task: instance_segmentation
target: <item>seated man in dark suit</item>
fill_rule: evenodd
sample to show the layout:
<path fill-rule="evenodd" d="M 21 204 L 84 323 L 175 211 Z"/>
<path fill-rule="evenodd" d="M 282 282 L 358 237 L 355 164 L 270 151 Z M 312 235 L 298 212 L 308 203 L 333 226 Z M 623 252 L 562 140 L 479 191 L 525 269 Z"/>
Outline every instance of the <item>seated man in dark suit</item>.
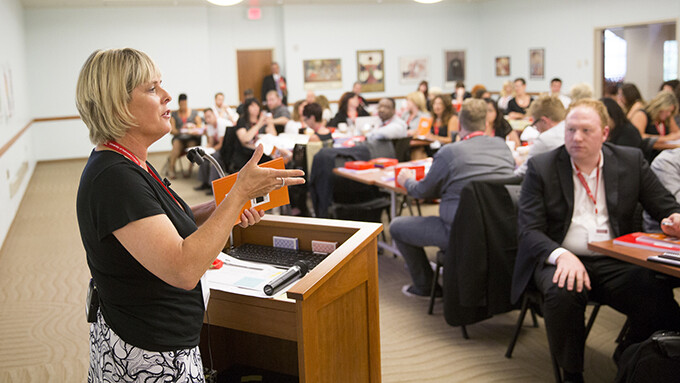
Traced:
<path fill-rule="evenodd" d="M 565 375 L 565 381 L 582 381 L 583 359 L 585 340 L 584 311 L 589 299 L 607 305 L 628 316 L 630 327 L 626 337 L 617 348 L 616 357 L 630 343 L 643 341 L 658 329 L 674 330 L 680 328 L 680 309 L 674 299 L 669 279 L 658 278 L 653 271 L 594 253 L 587 249 L 588 242 L 612 239 L 633 231 L 634 213 L 638 201 L 654 217 L 663 223 L 662 230 L 669 235 L 680 235 L 680 206 L 652 172 L 638 149 L 605 144 L 609 129 L 606 109 L 601 102 L 589 98 L 572 103 L 566 117 L 565 145 L 530 159 L 521 192 L 518 215 L 519 247 L 513 278 L 512 300 L 516 302 L 532 278 L 544 297 L 543 311 L 550 347 Z"/>
<path fill-rule="evenodd" d="M 423 247 L 428 246 L 436 246 L 442 249 L 448 248 L 449 235 L 459 202 L 461 190 L 469 181 L 477 179 L 504 178 L 512 177 L 515 163 L 511 152 L 503 139 L 484 135 L 486 114 L 486 102 L 479 99 L 469 99 L 464 102 L 459 116 L 461 141 L 448 144 L 439 149 L 435 155 L 429 172 L 425 178 L 416 182 L 414 171 L 405 168 L 399 173 L 398 182 L 405 187 L 411 197 L 428 199 L 441 198 L 438 216 L 421 217 L 417 216 L 395 218 L 390 225 L 390 233 L 407 265 L 414 284 L 404 286 L 402 292 L 408 296 L 429 296 L 434 275 Z"/>

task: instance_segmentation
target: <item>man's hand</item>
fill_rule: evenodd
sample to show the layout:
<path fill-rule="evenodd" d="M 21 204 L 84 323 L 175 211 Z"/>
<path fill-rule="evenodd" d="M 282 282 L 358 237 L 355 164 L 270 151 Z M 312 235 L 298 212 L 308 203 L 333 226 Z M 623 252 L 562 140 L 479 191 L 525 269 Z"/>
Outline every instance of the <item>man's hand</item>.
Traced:
<path fill-rule="evenodd" d="M 580 293 L 583 289 L 584 285 L 589 291 L 591 288 L 590 279 L 584 266 L 580 260 L 572 252 L 565 252 L 558 257 L 556 261 L 556 269 L 552 282 L 557 283 L 559 288 L 563 288 L 566 282 L 567 290 L 572 291 L 576 284 L 576 291 Z"/>
<path fill-rule="evenodd" d="M 674 213 L 661 221 L 661 228 L 664 233 L 670 236 L 676 237 L 680 236 L 680 214 Z"/>
<path fill-rule="evenodd" d="M 405 182 L 409 179 L 415 179 L 415 173 L 412 169 L 408 168 L 403 168 L 399 173 L 397 180 L 399 184 L 405 187 Z"/>

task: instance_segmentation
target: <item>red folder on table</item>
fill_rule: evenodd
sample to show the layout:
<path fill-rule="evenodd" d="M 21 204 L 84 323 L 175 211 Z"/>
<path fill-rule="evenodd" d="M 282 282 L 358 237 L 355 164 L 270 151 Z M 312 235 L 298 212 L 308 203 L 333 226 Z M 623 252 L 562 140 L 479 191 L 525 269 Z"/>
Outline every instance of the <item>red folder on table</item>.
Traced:
<path fill-rule="evenodd" d="M 395 167 L 395 176 L 394 178 L 395 186 L 403 188 L 403 185 L 399 184 L 398 179 L 399 174 L 402 169 L 407 168 L 414 170 L 415 174 L 415 179 L 418 181 L 425 177 L 425 165 L 399 165 Z"/>
<path fill-rule="evenodd" d="M 614 239 L 613 244 L 639 248 L 658 251 L 667 251 L 680 252 L 680 239 L 675 237 L 671 237 L 661 233 L 650 233 L 634 232 Z"/>
<path fill-rule="evenodd" d="M 253 199 L 249 201 L 242 207 L 241 212 L 254 206 L 259 210 L 268 210 L 276 207 L 285 205 L 290 203 L 288 191 L 288 186 L 283 187 L 275 190 L 264 196 Z M 239 173 L 235 173 L 219 179 L 212 182 L 212 184 L 216 205 L 219 205 L 225 198 L 233 186 L 237 179 Z M 281 157 L 259 165 L 260 167 L 264 167 L 278 169 L 285 169 L 284 161 Z M 240 218 L 238 218 L 236 224 L 240 223 Z"/>

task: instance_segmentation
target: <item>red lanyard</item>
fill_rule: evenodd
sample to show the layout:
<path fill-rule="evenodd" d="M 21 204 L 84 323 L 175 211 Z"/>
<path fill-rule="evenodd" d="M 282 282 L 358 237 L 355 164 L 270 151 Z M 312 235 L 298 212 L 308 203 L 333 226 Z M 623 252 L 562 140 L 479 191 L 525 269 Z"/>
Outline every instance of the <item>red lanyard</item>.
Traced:
<path fill-rule="evenodd" d="M 127 158 L 132 161 L 139 166 L 143 168 L 141 161 L 127 149 L 118 143 L 113 141 L 108 141 L 102 145 L 113 150 Z M 159 178 L 156 174 L 147 167 L 147 172 L 151 174 L 163 187 L 167 192 L 180 207 L 183 208 L 182 206 L 174 196 L 169 190 L 165 184 Z"/>
<path fill-rule="evenodd" d="M 661 123 L 656 124 L 656 128 L 660 136 L 665 136 L 665 125 L 663 122 L 659 122 Z"/>
<path fill-rule="evenodd" d="M 476 132 L 471 133 L 466 136 L 462 139 L 464 141 L 475 137 L 484 135 L 484 132 L 480 131 L 476 131 Z"/>
<path fill-rule="evenodd" d="M 596 196 L 598 192 L 599 187 L 600 171 L 600 166 L 597 167 L 596 179 L 596 183 L 595 196 L 594 196 L 589 187 L 584 177 L 576 164 L 573 164 L 577 172 L 577 176 L 581 183 L 585 189 L 588 196 L 593 203 L 595 207 L 595 214 L 598 214 L 597 204 L 596 200 Z"/>

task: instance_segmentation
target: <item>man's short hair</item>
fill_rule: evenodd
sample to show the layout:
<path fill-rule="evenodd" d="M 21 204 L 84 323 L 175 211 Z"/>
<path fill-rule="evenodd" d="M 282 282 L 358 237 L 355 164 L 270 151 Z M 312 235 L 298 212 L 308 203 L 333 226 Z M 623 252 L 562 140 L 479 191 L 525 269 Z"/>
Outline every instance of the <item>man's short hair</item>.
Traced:
<path fill-rule="evenodd" d="M 219 92 L 215 94 L 214 98 L 217 98 L 219 96 L 223 96 L 225 95 L 221 92 Z"/>
<path fill-rule="evenodd" d="M 214 113 L 213 109 L 211 108 L 205 108 L 203 111 L 204 114 L 208 112 Z"/>
<path fill-rule="evenodd" d="M 529 108 L 528 114 L 536 121 L 541 119 L 542 117 L 546 117 L 555 122 L 559 122 L 565 119 L 566 113 L 564 106 L 560 99 L 554 95 L 542 95 L 532 102 Z"/>
<path fill-rule="evenodd" d="M 550 83 L 557 82 L 562 83 L 562 80 L 560 78 L 556 77 L 552 79 L 551 79 Z"/>
<path fill-rule="evenodd" d="M 187 96 L 187 95 L 183 93 L 178 96 L 178 102 L 185 101 L 186 101 L 188 97 Z"/>
<path fill-rule="evenodd" d="M 608 125 L 609 121 L 609 116 L 607 110 L 605 106 L 601 101 L 590 98 L 584 98 L 571 103 L 567 111 L 567 115 L 572 111 L 578 107 L 585 107 L 593 109 L 598 115 L 601 121 L 601 128 L 604 129 L 604 127 Z"/>
<path fill-rule="evenodd" d="M 482 99 L 467 98 L 463 103 L 459 116 L 460 126 L 468 132 L 485 131 L 485 124 L 487 109 L 486 102 Z"/>
<path fill-rule="evenodd" d="M 303 116 L 306 117 L 314 117 L 316 122 L 321 122 L 322 120 L 322 115 L 323 111 L 321 106 L 317 103 L 315 102 L 313 103 L 307 104 L 303 109 Z"/>
<path fill-rule="evenodd" d="M 392 109 L 395 110 L 396 110 L 396 103 L 394 99 L 390 97 L 385 97 L 387 98 L 382 98 L 388 100 L 391 104 Z"/>
<path fill-rule="evenodd" d="M 583 82 L 574 85 L 571 89 L 569 97 L 572 99 L 572 102 L 581 99 L 592 99 L 593 93 L 592 87 L 588 83 Z"/>
<path fill-rule="evenodd" d="M 280 98 L 280 97 L 277 91 L 275 90 L 271 90 L 266 93 L 266 97 L 267 97 L 271 94 L 274 94 L 279 100 Z"/>
<path fill-rule="evenodd" d="M 248 98 L 253 96 L 254 94 L 254 90 L 251 88 L 249 88 L 245 90 L 244 93 L 245 98 Z"/>
<path fill-rule="evenodd" d="M 515 79 L 514 78 L 513 83 L 515 82 L 519 82 L 518 81 L 522 83 L 524 85 L 526 85 L 526 80 L 524 78 L 520 77 L 519 77 Z"/>
<path fill-rule="evenodd" d="M 76 88 L 76 106 L 83 121 L 89 129 L 89 137 L 92 143 L 96 145 L 101 144 L 107 141 L 118 140 L 126 134 L 129 128 L 137 126 L 137 122 L 130 112 L 128 106 L 133 90 L 140 85 L 151 81 L 156 77 L 160 77 L 160 71 L 152 60 L 143 52 L 129 48 L 122 49 L 97 50 L 91 54 L 85 62 L 80 72 Z"/>

